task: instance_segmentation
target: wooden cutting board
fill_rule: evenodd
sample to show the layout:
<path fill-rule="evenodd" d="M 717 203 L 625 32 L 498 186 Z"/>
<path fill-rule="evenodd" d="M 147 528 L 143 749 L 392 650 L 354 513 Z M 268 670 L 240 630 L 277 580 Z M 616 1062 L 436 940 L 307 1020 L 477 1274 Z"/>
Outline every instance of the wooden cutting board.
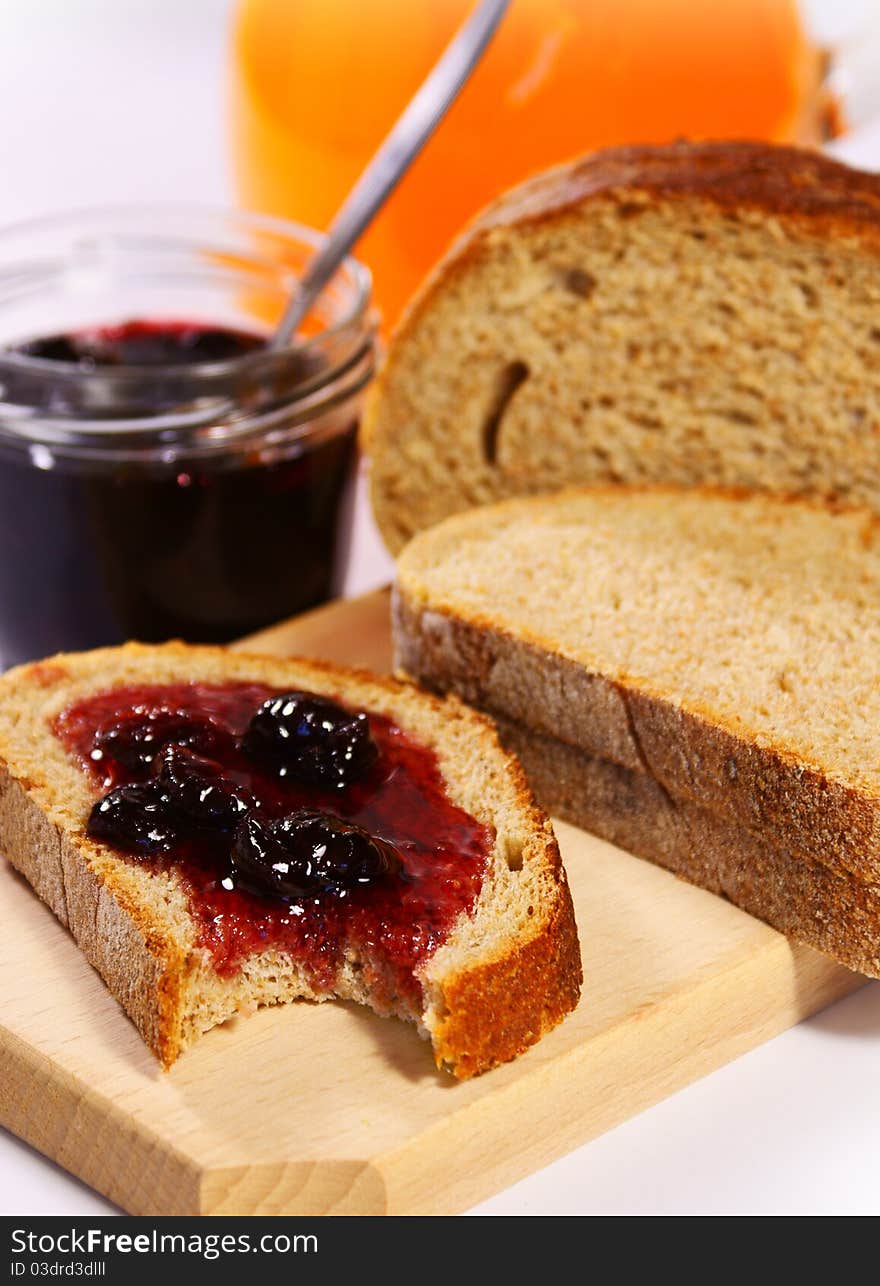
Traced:
<path fill-rule="evenodd" d="M 6 863 L 0 864 L 0 1114 L 1 1123 L 129 1211 L 136 1214 L 453 1212 L 466 1207 L 771 1037 L 861 984 L 862 979 L 788 940 L 724 902 L 586 834 L 560 823 L 558 833 L 572 888 L 583 947 L 586 986 L 578 1011 L 518 1061 L 463 1085 L 434 1070 L 428 1046 L 407 1026 L 347 1004 L 297 1004 L 238 1019 L 212 1032 L 165 1075 L 65 931 Z M 295 652 L 387 669 L 389 658 L 387 594 L 331 606 L 264 633 L 247 645 L 280 654 Z"/>

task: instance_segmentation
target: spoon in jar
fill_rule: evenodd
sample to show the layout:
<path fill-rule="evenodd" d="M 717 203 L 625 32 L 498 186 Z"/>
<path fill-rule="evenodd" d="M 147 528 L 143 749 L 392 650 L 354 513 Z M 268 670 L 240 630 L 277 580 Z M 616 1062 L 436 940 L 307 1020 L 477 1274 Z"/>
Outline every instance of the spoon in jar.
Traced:
<path fill-rule="evenodd" d="M 364 170 L 331 224 L 323 247 L 309 262 L 268 345 L 270 352 L 285 348 L 316 300 L 435 130 L 481 58 L 508 6 L 510 0 L 482 0 L 469 18 L 460 28 Z"/>

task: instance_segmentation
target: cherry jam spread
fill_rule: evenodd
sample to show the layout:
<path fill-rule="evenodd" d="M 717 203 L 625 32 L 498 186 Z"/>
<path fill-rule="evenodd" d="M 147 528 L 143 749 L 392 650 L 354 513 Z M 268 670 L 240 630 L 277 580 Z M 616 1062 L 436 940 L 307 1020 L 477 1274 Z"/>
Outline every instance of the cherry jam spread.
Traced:
<path fill-rule="evenodd" d="M 353 406 L 339 405 L 321 431 L 292 436 L 289 445 L 265 450 L 261 440 L 235 443 L 213 455 L 157 452 L 141 457 L 128 447 L 114 451 L 114 434 L 108 434 L 103 453 L 74 458 L 45 450 L 32 456 L 19 450 L 0 450 L 0 503 L 5 543 L 0 565 L 0 661 L 7 666 L 63 650 L 79 650 L 134 638 L 152 642 L 180 636 L 194 642 L 227 642 L 326 601 L 338 586 L 347 553 L 357 425 Z M 28 383 L 19 398 L 56 415 L 77 417 L 78 378 L 71 381 L 71 368 L 85 380 L 139 374 L 137 414 L 149 429 L 152 416 L 175 420 L 180 405 L 175 382 L 182 367 L 248 356 L 265 343 L 260 335 L 192 322 L 132 320 L 116 326 L 37 338 L 18 345 L 16 351 L 45 362 L 36 384 L 30 371 L 9 374 Z M 297 355 L 290 372 L 292 405 L 298 387 L 327 371 L 327 361 L 310 350 Z M 114 414 L 129 414 L 114 403 Z"/>
<path fill-rule="evenodd" d="M 92 810 L 88 832 L 153 870 L 175 869 L 185 885 L 202 944 L 211 951 L 218 971 L 230 974 L 248 954 L 270 947 L 284 948 L 305 964 L 316 987 L 331 988 L 347 942 L 358 947 L 392 977 L 391 992 L 413 996 L 419 989 L 412 972 L 443 942 L 458 914 L 472 909 L 480 891 L 491 844 L 491 832 L 448 799 L 435 755 L 385 717 L 353 711 L 312 693 L 278 692 L 260 684 L 156 685 L 121 688 L 87 698 L 62 713 L 53 730 L 87 770 L 103 794 Z"/>

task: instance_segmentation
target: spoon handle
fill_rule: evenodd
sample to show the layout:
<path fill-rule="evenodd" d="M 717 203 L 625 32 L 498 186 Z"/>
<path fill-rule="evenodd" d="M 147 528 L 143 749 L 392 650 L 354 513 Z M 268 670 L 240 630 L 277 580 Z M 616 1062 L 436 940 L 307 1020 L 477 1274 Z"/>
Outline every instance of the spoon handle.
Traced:
<path fill-rule="evenodd" d="M 509 0 L 483 0 L 459 30 L 414 96 L 363 172 L 333 221 L 323 248 L 309 262 L 269 346 L 273 351 L 285 347 L 314 302 L 437 127 L 477 64 L 508 7 Z"/>

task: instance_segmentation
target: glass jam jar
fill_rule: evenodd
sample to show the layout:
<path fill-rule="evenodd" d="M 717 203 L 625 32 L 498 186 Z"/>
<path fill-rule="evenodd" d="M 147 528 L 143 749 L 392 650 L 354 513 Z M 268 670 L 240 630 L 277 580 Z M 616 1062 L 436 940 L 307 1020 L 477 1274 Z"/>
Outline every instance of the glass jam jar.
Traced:
<path fill-rule="evenodd" d="M 288 350 L 272 354 L 260 342 L 270 333 L 303 266 L 323 238 L 308 228 L 260 216 L 162 207 L 95 211 L 32 222 L 0 232 L 0 665 L 130 638 L 224 642 L 317 604 L 337 590 L 347 553 L 359 399 L 374 370 L 375 346 L 368 271 L 351 259 L 343 266 L 315 309 L 310 331 Z M 150 343 L 111 343 L 118 336 L 164 338 L 172 356 Z M 189 350 L 177 339 L 208 336 Z"/>

